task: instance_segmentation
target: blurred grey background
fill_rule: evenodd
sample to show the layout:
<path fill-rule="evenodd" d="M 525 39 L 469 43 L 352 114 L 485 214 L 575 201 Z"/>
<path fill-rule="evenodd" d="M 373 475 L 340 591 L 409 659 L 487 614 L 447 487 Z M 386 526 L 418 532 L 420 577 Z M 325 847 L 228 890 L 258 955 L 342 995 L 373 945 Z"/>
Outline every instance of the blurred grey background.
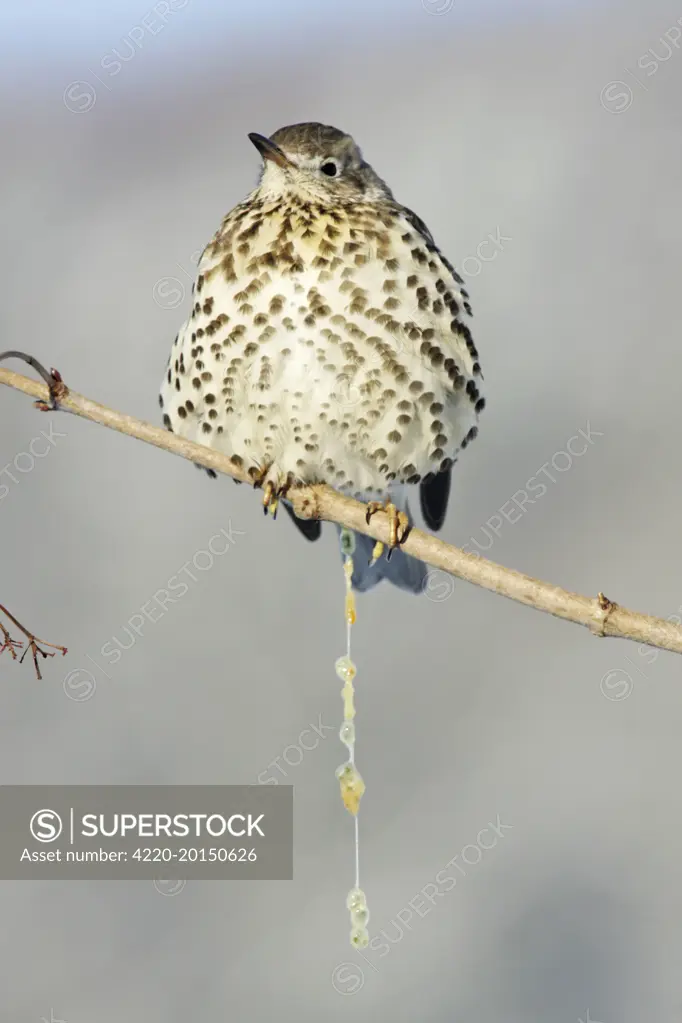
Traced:
<path fill-rule="evenodd" d="M 353 880 L 352 822 L 340 803 L 334 771 L 346 752 L 336 736 L 342 708 L 333 662 L 344 651 L 343 580 L 334 530 L 308 546 L 284 516 L 266 521 L 251 490 L 202 475 L 186 462 L 68 415 L 40 415 L 21 393 L 0 390 L 0 601 L 47 640 L 68 645 L 68 656 L 45 662 L 40 683 L 30 667 L 1 658 L 0 777 L 3 783 L 251 783 L 271 777 L 295 786 L 295 881 L 188 884 L 169 898 L 150 883 L 0 883 L 0 1018 L 3 1023 L 222 1020 L 431 1020 L 437 1023 L 673 1023 L 682 1017 L 681 659 L 606 639 L 441 575 L 420 599 L 383 587 L 360 599 L 356 629 L 358 763 L 368 787 L 362 806 L 362 878 L 378 943 L 364 958 L 349 947 L 345 896 Z M 187 309 L 196 256 L 226 213 L 254 184 L 259 160 L 245 133 L 316 119 L 351 132 L 400 200 L 419 212 L 468 281 L 489 399 L 478 439 L 458 464 L 445 539 L 560 585 L 664 616 L 682 613 L 680 301 L 682 6 L 666 0 L 599 5 L 461 0 L 227 5 L 201 0 L 42 3 L 2 7 L 1 190 L 2 348 L 22 348 L 60 369 L 71 388 L 122 411 L 158 422 L 157 392 L 170 345 Z M 130 645 L 128 622 L 189 563 L 188 591 Z M 205 572 L 191 566 L 214 533 L 231 528 L 236 541 Z M 458 855 L 457 884 L 428 906 L 419 894 Z M 497 817 L 506 827 L 488 852 L 461 852 Z M 31 463 L 22 453 L 53 423 L 49 454 Z M 323 735 L 314 750 L 301 754 L 301 733 L 315 725 Z M 524 488 L 535 503 L 510 502 Z"/>

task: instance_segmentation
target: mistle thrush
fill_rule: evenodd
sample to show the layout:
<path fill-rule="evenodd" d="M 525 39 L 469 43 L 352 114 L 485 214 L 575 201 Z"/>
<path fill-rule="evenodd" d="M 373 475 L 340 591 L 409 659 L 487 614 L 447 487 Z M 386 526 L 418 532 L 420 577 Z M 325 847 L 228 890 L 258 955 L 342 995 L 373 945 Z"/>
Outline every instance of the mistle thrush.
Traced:
<path fill-rule="evenodd" d="M 320 522 L 297 519 L 284 497 L 290 485 L 322 482 L 364 501 L 385 501 L 407 513 L 406 485 L 419 485 L 421 509 L 429 529 L 442 527 L 449 497 L 451 470 L 458 454 L 476 435 L 478 416 L 484 406 L 479 359 L 467 321 L 472 312 L 462 278 L 440 252 L 422 219 L 394 199 L 391 190 L 363 158 L 352 137 L 328 125 L 306 123 L 281 128 L 270 137 L 249 135 L 264 160 L 258 186 L 227 215 L 200 258 L 191 313 L 173 343 L 160 396 L 166 427 L 182 436 L 222 451 L 264 488 L 265 505 L 281 496 L 297 527 L 311 541 L 320 535 Z M 372 540 L 356 535 L 353 587 L 365 591 L 384 578 L 413 593 L 422 591 L 427 567 L 400 550 L 371 564 Z"/>

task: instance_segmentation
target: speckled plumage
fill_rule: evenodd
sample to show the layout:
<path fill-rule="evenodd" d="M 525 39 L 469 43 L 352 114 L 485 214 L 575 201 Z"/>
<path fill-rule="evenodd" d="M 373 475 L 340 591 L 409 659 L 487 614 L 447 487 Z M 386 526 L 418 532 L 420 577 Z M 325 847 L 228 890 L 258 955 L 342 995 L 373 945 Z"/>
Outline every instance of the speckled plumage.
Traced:
<path fill-rule="evenodd" d="M 459 452 L 476 436 L 478 416 L 484 405 L 479 359 L 467 323 L 471 310 L 462 279 L 438 249 L 422 220 L 395 200 L 387 186 L 364 161 L 351 137 L 325 125 L 307 124 L 282 128 L 269 139 L 252 136 L 265 161 L 258 187 L 227 215 L 200 259 L 191 314 L 173 343 L 160 397 L 165 426 L 183 436 L 223 451 L 257 477 L 263 474 L 278 487 L 284 480 L 325 483 L 364 500 L 389 496 L 398 503 L 402 484 L 421 484 L 422 508 L 432 529 L 441 526 L 449 489 L 449 471 Z M 414 571 L 408 581 L 397 555 L 369 584 L 356 570 L 355 585 L 361 590 L 385 575 L 409 590 L 422 588 Z"/>

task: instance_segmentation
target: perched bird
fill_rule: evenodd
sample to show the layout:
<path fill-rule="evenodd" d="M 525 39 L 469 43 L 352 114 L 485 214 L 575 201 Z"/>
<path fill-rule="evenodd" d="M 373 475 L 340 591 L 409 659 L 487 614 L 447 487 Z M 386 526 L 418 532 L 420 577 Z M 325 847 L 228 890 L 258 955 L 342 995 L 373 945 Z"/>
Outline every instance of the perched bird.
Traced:
<path fill-rule="evenodd" d="M 443 525 L 449 496 L 451 468 L 459 452 L 476 436 L 478 417 L 485 403 L 480 390 L 481 368 L 467 320 L 472 312 L 462 278 L 439 250 L 422 219 L 394 199 L 391 190 L 364 159 L 352 137 L 329 125 L 305 123 L 283 127 L 270 136 L 248 135 L 263 159 L 259 185 L 225 217 L 200 259 L 190 315 L 174 341 L 160 395 L 166 428 L 224 453 L 262 489 L 264 507 L 275 507 L 280 497 L 301 532 L 311 541 L 320 537 L 321 523 L 296 518 L 285 496 L 293 485 L 322 482 L 370 504 L 368 515 L 384 506 L 391 519 L 391 549 L 397 545 L 408 514 L 406 486 L 419 484 L 421 509 L 427 526 L 436 531 Z M 374 544 L 368 537 L 356 535 L 353 587 L 364 592 L 383 578 L 415 594 L 424 588 L 426 566 L 398 548 L 372 560 Z"/>

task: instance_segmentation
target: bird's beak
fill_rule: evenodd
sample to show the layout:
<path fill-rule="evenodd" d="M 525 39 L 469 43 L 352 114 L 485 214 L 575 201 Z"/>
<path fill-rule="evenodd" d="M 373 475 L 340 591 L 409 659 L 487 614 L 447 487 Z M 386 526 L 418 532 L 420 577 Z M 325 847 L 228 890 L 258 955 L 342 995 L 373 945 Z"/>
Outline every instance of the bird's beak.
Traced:
<path fill-rule="evenodd" d="M 277 145 L 268 138 L 258 133 L 249 133 L 248 137 L 260 153 L 264 161 L 269 160 L 284 168 L 289 168 L 292 166 L 291 162 Z"/>

